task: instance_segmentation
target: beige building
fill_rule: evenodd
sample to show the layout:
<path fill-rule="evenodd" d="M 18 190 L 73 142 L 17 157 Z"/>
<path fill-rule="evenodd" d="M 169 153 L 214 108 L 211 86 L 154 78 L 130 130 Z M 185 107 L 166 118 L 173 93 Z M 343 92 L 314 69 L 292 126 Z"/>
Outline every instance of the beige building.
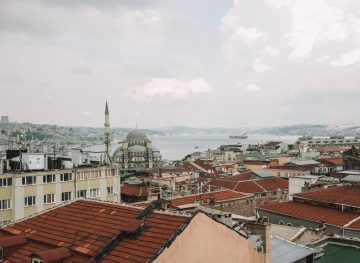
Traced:
<path fill-rule="evenodd" d="M 64 170 L 43 171 L 22 173 L 12 173 L 0 175 L 0 226 L 6 225 L 12 221 L 20 219 L 75 199 L 80 197 L 87 198 L 92 198 L 107 201 L 118 201 L 119 187 L 120 180 L 116 167 L 108 167 L 104 166 L 93 168 L 83 168 Z"/>

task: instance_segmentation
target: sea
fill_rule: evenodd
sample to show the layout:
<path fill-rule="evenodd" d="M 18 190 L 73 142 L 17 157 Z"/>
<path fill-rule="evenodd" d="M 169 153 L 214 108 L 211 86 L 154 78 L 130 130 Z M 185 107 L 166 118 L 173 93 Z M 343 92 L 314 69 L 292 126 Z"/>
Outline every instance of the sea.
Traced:
<path fill-rule="evenodd" d="M 300 136 L 291 135 L 287 136 L 256 134 L 249 134 L 247 139 L 230 139 L 228 134 L 181 134 L 179 135 L 163 135 L 165 136 L 158 135 L 148 136 L 155 148 L 159 149 L 163 159 L 166 160 L 181 160 L 187 155 L 198 151 L 202 152 L 211 149 L 217 149 L 221 145 L 241 143 L 242 144 L 255 144 L 262 143 L 273 140 L 274 141 L 282 141 L 291 144 L 295 143 Z M 95 145 L 87 148 L 83 150 L 98 152 L 96 151 L 105 151 L 105 145 Z M 113 143 L 111 146 L 111 153 L 119 146 L 119 143 Z"/>

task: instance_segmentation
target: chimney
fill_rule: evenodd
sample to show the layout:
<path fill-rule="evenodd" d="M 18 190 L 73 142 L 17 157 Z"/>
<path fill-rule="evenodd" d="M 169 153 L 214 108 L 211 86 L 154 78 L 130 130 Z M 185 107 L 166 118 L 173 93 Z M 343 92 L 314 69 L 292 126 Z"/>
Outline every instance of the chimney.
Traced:
<path fill-rule="evenodd" d="M 245 224 L 245 229 L 253 234 L 261 236 L 261 238 L 264 242 L 263 251 L 265 254 L 265 262 L 267 263 L 271 263 L 271 241 L 270 228 L 270 224 L 259 223 L 255 222 L 250 222 Z"/>

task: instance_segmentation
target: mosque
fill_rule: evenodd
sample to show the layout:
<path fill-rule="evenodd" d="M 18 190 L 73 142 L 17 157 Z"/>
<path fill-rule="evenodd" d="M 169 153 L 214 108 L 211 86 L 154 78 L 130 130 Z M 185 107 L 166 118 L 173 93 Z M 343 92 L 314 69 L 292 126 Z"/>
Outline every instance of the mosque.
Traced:
<path fill-rule="evenodd" d="M 120 168 L 131 170 L 134 170 L 150 168 L 156 168 L 161 166 L 161 155 L 158 149 L 152 146 L 152 143 L 150 139 L 148 139 L 146 135 L 140 131 L 136 128 L 132 130 L 120 144 L 109 159 L 114 163 L 118 164 Z M 104 134 L 105 136 L 105 143 L 109 142 L 110 131 L 109 112 L 107 103 L 106 102 L 105 113 L 105 124 L 104 122 L 105 130 Z"/>

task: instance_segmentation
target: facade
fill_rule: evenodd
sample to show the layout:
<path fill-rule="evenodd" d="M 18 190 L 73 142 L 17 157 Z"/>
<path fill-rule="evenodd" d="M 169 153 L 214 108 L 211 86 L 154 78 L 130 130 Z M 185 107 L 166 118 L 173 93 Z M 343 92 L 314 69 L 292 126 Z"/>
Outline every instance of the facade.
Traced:
<path fill-rule="evenodd" d="M 125 139 L 122 143 L 115 151 L 113 155 L 113 161 L 119 164 L 121 169 L 135 170 L 147 168 L 161 167 L 161 156 L 160 152 L 156 148 L 152 146 L 151 140 L 144 134 L 137 129 L 135 129 L 128 134 Z"/>
<path fill-rule="evenodd" d="M 354 137 L 353 138 L 341 136 L 330 136 L 332 137 L 324 138 L 304 137 L 299 138 L 297 142 L 296 141 L 296 146 L 299 148 L 304 147 L 304 145 L 312 147 L 319 146 L 327 146 L 350 147 L 353 145 L 360 145 L 360 138 Z"/>
<path fill-rule="evenodd" d="M 269 156 L 285 153 L 289 150 L 288 144 L 282 142 L 271 141 L 269 142 L 259 146 L 260 153 L 263 155 L 271 155 Z"/>
<path fill-rule="evenodd" d="M 96 168 L 82 168 L 66 170 L 42 171 L 26 173 L 10 173 L 0 175 L 0 225 L 6 225 L 12 221 L 20 219 L 53 207 L 73 200 L 77 198 L 91 198 L 108 201 L 118 201 L 117 193 L 120 186 L 118 173 L 116 168 L 112 167 L 100 167 Z"/>
<path fill-rule="evenodd" d="M 25 263 L 56 262 L 99 262 L 103 263 L 132 262 L 220 262 L 226 258 L 226 262 L 239 262 L 260 263 L 271 262 L 271 245 L 268 226 L 263 225 L 263 244 L 257 247 L 247 235 L 238 232 L 221 223 L 217 222 L 202 212 L 189 216 L 155 211 L 155 203 L 145 209 L 95 200 L 77 200 L 4 227 L 0 229 L 0 249 L 4 262 L 21 262 Z"/>
<path fill-rule="evenodd" d="M 162 204 L 162 208 L 171 210 L 180 211 L 194 211 L 200 206 L 206 207 L 211 209 L 234 214 L 245 216 L 253 216 L 255 209 L 255 200 L 253 195 L 229 190 L 224 190 L 220 191 L 209 192 L 195 195 L 192 195 L 176 198 L 169 200 L 164 200 Z"/>
<path fill-rule="evenodd" d="M 295 176 L 311 175 L 311 171 L 315 168 L 312 166 L 305 166 L 289 165 L 285 165 L 283 166 L 278 166 L 266 168 L 273 176 L 284 178 L 289 178 Z"/>

